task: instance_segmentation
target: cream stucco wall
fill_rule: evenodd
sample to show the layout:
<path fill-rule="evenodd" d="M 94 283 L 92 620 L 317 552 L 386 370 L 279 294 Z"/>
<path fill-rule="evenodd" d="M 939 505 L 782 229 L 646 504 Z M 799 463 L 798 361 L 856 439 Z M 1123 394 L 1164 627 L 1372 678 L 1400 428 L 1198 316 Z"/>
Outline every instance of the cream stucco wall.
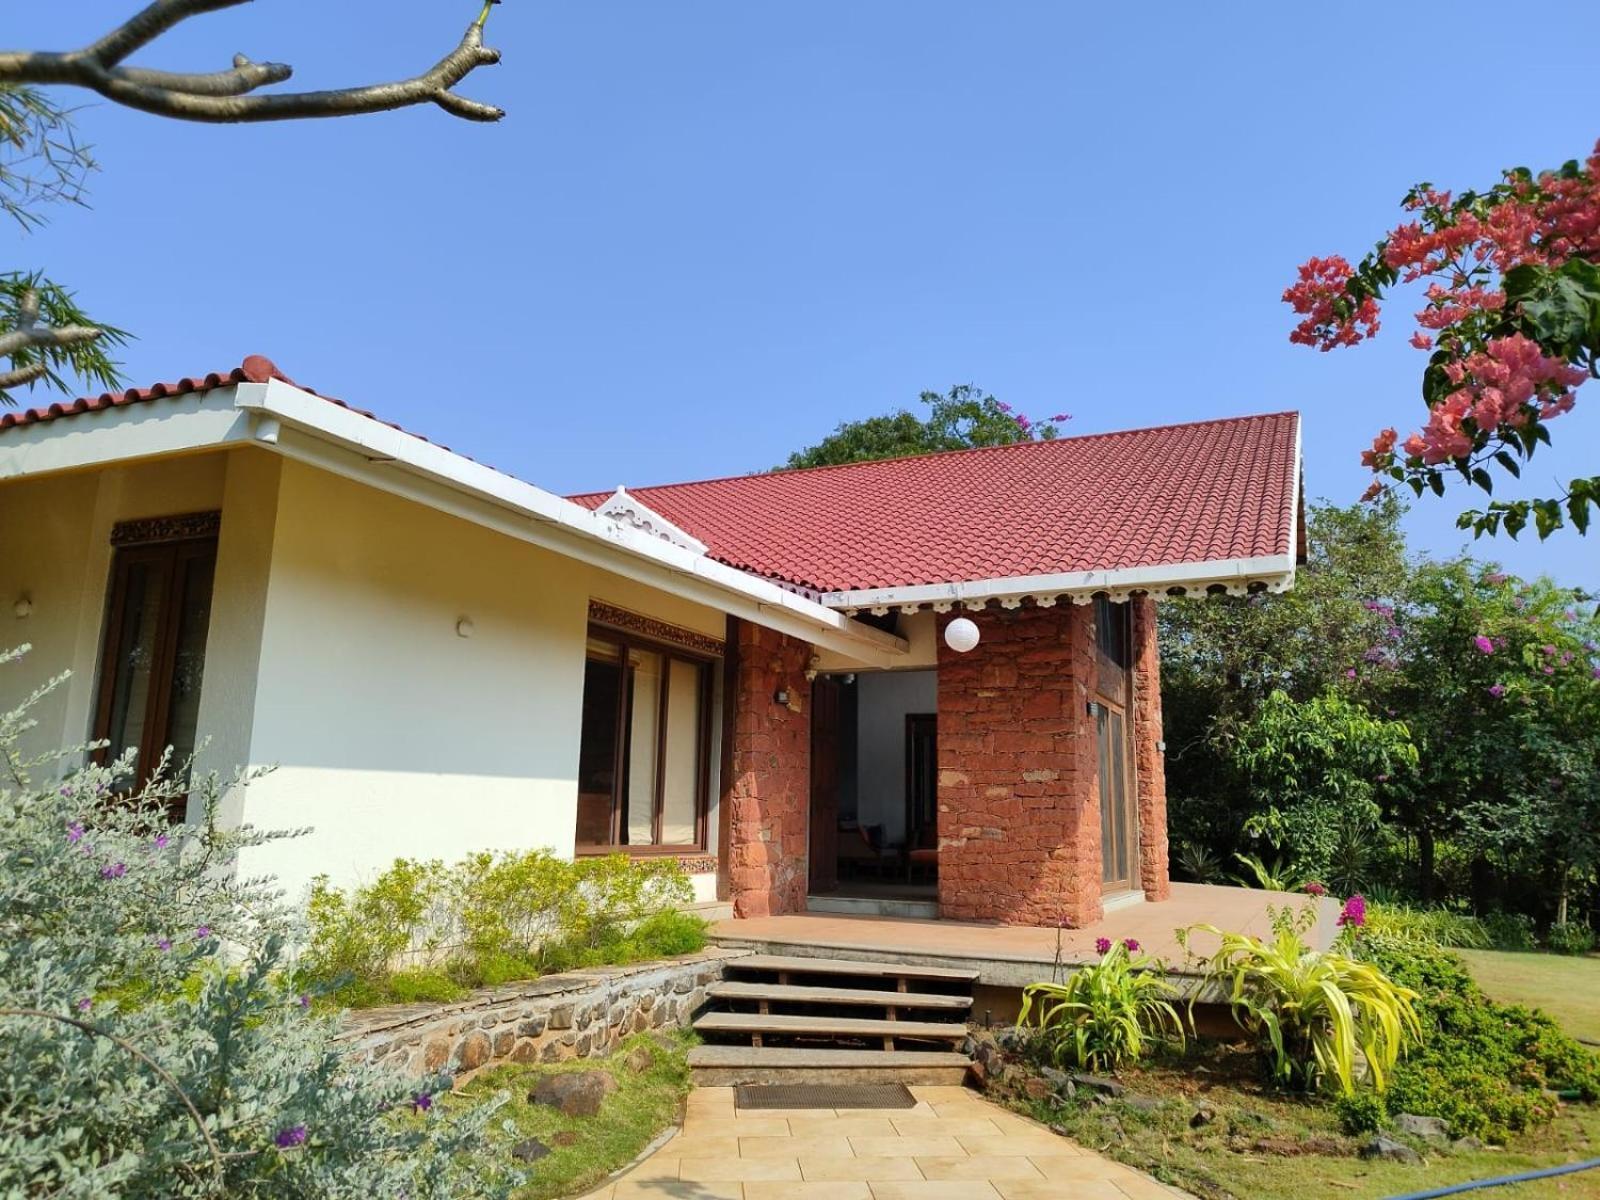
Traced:
<path fill-rule="evenodd" d="M 0 670 L 0 704 L 10 707 L 51 675 L 70 668 L 73 678 L 40 706 L 27 749 L 41 751 L 83 742 L 90 733 L 111 561 L 110 528 L 119 520 L 215 509 L 223 513 L 199 724 L 202 770 L 271 769 L 224 799 L 223 819 L 270 829 L 309 828 L 309 834 L 247 851 L 241 870 L 276 875 L 293 898 L 322 872 L 346 883 L 375 874 L 397 856 L 455 858 L 476 850 L 545 847 L 570 855 L 574 837 L 577 758 L 588 600 L 592 597 L 716 637 L 725 633 L 725 614 L 260 449 L 248 447 L 0 484 L 0 648 L 28 642 L 35 648 L 21 663 Z M 714 899 L 715 875 L 695 877 L 697 900 Z M 26 619 L 14 616 L 15 602 L 25 595 L 33 607 Z M 470 638 L 457 634 L 463 617 L 473 623 Z"/>
<path fill-rule="evenodd" d="M 454 859 L 475 850 L 545 847 L 571 855 L 576 820 L 576 775 L 588 601 L 592 596 L 703 632 L 722 633 L 722 613 L 667 596 L 455 518 L 291 461 L 282 465 L 256 682 L 249 760 L 273 771 L 247 788 L 243 817 L 260 828 L 312 827 L 312 835 L 251 850 L 242 868 L 276 875 L 295 896 L 319 873 L 346 882 L 374 874 L 398 855 Z M 705 898 L 715 882 L 708 876 L 698 889 Z M 472 623 L 468 638 L 457 629 L 462 620 Z"/>

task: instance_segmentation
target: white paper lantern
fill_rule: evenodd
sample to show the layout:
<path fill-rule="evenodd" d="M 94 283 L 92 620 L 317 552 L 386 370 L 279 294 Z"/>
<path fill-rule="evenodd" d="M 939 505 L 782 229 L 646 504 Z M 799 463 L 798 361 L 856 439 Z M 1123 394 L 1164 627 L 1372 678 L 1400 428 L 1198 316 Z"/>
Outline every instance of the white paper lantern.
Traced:
<path fill-rule="evenodd" d="M 947 644 L 951 649 L 959 653 L 969 652 L 979 644 L 980 633 L 976 624 L 968 618 L 960 617 L 950 622 L 945 628 L 944 637 Z"/>

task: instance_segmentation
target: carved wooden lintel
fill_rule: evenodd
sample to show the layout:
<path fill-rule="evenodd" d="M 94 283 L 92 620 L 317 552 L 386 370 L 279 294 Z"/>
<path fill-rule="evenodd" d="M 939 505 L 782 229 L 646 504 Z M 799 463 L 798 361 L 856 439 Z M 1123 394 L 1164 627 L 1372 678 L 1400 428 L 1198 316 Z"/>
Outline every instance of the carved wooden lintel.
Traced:
<path fill-rule="evenodd" d="M 611 605 L 602 601 L 591 599 L 589 603 L 589 619 L 595 623 L 654 640 L 680 646 L 704 654 L 719 656 L 724 653 L 724 641 L 718 638 Z"/>
<path fill-rule="evenodd" d="M 216 537 L 220 529 L 221 514 L 218 510 L 120 521 L 113 526 L 110 541 L 116 546 L 190 540 Z"/>

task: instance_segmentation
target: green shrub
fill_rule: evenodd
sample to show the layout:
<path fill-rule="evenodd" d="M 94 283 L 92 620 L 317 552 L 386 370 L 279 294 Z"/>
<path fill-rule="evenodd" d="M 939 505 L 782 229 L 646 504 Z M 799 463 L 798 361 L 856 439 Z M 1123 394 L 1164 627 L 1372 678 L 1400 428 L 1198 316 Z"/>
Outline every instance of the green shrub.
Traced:
<path fill-rule="evenodd" d="M 1361 1091 L 1342 1096 L 1336 1100 L 1334 1108 L 1342 1129 L 1350 1136 L 1378 1132 L 1389 1125 L 1389 1112 L 1383 1096 L 1373 1092 Z"/>
<path fill-rule="evenodd" d="M 1546 945 L 1552 952 L 1565 955 L 1584 955 L 1594 950 L 1596 943 L 1596 933 L 1585 923 L 1564 922 L 1553 924 L 1546 937 Z"/>
<path fill-rule="evenodd" d="M 1471 978 L 1460 958 L 1447 950 L 1392 936 L 1364 935 L 1358 942 L 1361 955 L 1422 994 L 1417 1007 L 1427 1033 L 1422 1043 L 1397 1066 L 1384 1099 L 1388 1112 L 1438 1116 L 1448 1123 L 1453 1136 L 1473 1135 L 1496 1141 L 1551 1119 L 1557 1108 L 1547 1089 L 1570 1090 L 1585 1100 L 1600 1098 L 1600 1058 L 1577 1043 L 1541 1012 L 1491 1002 Z"/>
<path fill-rule="evenodd" d="M 399 859 L 378 878 L 348 891 L 331 888 L 325 878 L 315 880 L 307 909 L 311 934 L 300 966 L 303 979 L 327 991 L 335 1003 L 360 1008 L 388 1002 L 449 1001 L 475 986 L 495 986 L 556 971 L 690 953 L 705 947 L 705 922 L 676 910 L 693 899 L 691 882 L 675 859 L 632 860 L 622 854 L 567 862 L 540 848 L 529 852 L 478 853 L 452 865 Z"/>
<path fill-rule="evenodd" d="M 1309 904 L 1298 919 L 1287 913 L 1274 914 L 1274 937 L 1269 941 L 1204 925 L 1193 927 L 1217 936 L 1222 944 L 1207 964 L 1206 981 L 1226 996 L 1240 1025 L 1258 1037 L 1278 1083 L 1313 1090 L 1326 1088 L 1348 1096 L 1356 1090 L 1356 1051 L 1364 1055 L 1374 1089 L 1382 1092 L 1401 1054 L 1422 1037 L 1422 1027 L 1413 1005 L 1418 993 L 1391 980 L 1378 966 L 1336 951 L 1311 951 L 1302 938 L 1314 916 Z"/>
<path fill-rule="evenodd" d="M 1364 933 L 1389 934 L 1439 946 L 1484 949 L 1490 948 L 1493 943 L 1489 931 L 1474 916 L 1442 909 L 1421 909 L 1402 904 L 1369 903 Z"/>
<path fill-rule="evenodd" d="M 1145 956 L 1134 956 L 1126 944 L 1118 943 L 1103 950 L 1101 962 L 1074 971 L 1065 983 L 1038 982 L 1024 988 L 1018 1027 L 1032 1023 L 1041 1031 L 1037 1043 L 1055 1063 L 1095 1071 L 1112 1071 L 1141 1057 L 1149 1043 L 1167 1040 L 1183 1044 L 1183 1026 L 1171 1000 L 1178 990 L 1166 982 L 1164 967 Z"/>
<path fill-rule="evenodd" d="M 1479 918 L 1495 949 L 1512 951 L 1530 951 L 1536 949 L 1538 944 L 1534 923 L 1530 917 L 1522 913 L 1494 912 Z"/>

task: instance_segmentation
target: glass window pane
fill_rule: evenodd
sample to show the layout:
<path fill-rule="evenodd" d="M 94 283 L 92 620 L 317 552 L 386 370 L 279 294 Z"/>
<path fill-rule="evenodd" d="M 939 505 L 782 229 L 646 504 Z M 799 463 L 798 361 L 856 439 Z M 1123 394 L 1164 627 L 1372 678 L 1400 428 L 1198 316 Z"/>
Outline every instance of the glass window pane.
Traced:
<path fill-rule="evenodd" d="M 661 695 L 663 684 L 663 661 L 661 655 L 653 651 L 629 650 L 631 686 L 623 819 L 626 844 L 649 845 L 654 842 L 654 818 Z"/>
<path fill-rule="evenodd" d="M 174 771 L 186 773 L 195 746 L 201 688 L 204 673 L 206 640 L 213 592 L 214 555 L 208 553 L 189 558 L 182 567 L 173 668 L 167 715 L 167 745 L 171 746 Z"/>
<path fill-rule="evenodd" d="M 609 659 L 593 657 L 595 643 L 591 643 L 591 655 L 586 662 L 582 707 L 578 777 L 578 807 L 576 841 L 581 845 L 603 845 L 612 842 L 611 819 L 614 798 L 618 725 L 618 704 L 623 672 L 616 646 L 602 647 L 611 652 Z"/>
<path fill-rule="evenodd" d="M 163 562 L 131 562 L 126 569 L 120 625 L 116 636 L 117 659 L 101 668 L 112 672 L 112 699 L 106 736 L 109 741 L 108 761 L 118 758 L 126 749 L 140 747 L 151 697 L 151 681 L 157 665 L 166 576 Z M 149 764 L 139 763 L 141 771 Z"/>
<path fill-rule="evenodd" d="M 702 667 L 692 662 L 673 660 L 670 664 L 664 772 L 663 816 L 661 842 L 670 845 L 694 845 L 697 841 L 697 822 L 700 774 Z"/>

